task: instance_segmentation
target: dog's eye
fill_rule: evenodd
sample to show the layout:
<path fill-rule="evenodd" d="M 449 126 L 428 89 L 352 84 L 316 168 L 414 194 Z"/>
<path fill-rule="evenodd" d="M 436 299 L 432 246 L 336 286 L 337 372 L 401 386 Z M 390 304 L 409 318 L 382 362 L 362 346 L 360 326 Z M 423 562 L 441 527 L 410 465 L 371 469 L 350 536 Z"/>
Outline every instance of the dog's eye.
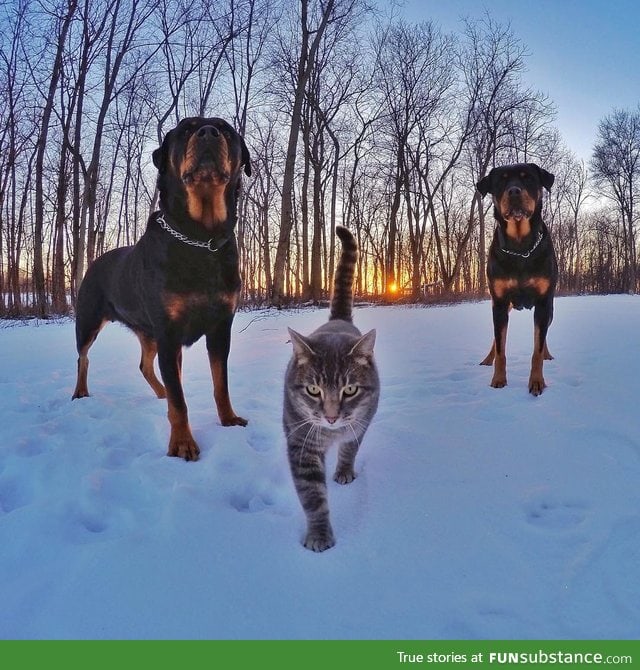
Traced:
<path fill-rule="evenodd" d="M 319 386 L 312 384 L 311 385 L 307 385 L 305 390 L 310 396 L 314 397 L 318 397 L 320 396 L 322 392 Z"/>

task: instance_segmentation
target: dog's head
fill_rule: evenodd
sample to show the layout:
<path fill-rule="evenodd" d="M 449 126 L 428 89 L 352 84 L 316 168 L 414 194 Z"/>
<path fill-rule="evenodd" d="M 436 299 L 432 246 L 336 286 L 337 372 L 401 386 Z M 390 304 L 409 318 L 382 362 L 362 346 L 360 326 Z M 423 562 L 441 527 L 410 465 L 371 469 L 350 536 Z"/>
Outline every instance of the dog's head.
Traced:
<path fill-rule="evenodd" d="M 477 188 L 483 197 L 489 193 L 493 196 L 495 217 L 503 227 L 504 233 L 509 237 L 519 242 L 531 233 L 533 222 L 540 218 L 543 188 L 550 189 L 554 181 L 554 175 L 532 163 L 523 163 L 496 167 L 477 183 Z"/>
<path fill-rule="evenodd" d="M 210 229 L 226 223 L 230 216 L 235 216 L 235 204 L 242 168 L 249 177 L 251 173 L 249 152 L 242 137 L 224 119 L 193 117 L 184 119 L 166 135 L 161 146 L 153 152 L 153 161 L 158 171 L 158 185 L 162 207 L 177 219 L 187 214 L 196 222 Z"/>

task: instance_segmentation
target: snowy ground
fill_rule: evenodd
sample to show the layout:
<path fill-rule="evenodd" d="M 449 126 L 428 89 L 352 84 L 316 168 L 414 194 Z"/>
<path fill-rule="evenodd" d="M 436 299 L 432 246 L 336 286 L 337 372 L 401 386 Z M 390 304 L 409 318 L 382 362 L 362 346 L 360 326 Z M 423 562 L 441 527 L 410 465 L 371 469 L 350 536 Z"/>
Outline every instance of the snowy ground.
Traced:
<path fill-rule="evenodd" d="M 301 547 L 305 521 L 289 475 L 281 426 L 281 379 L 290 354 L 286 326 L 308 333 L 327 319 L 326 310 L 291 313 L 239 313 L 235 322 L 230 366 L 233 403 L 250 422 L 247 428 L 223 428 L 217 423 L 203 341 L 185 352 L 185 385 L 193 430 L 203 452 L 197 464 L 165 457 L 168 437 L 165 402 L 156 399 L 138 371 L 138 341 L 115 324 L 105 329 L 91 351 L 90 398 L 71 402 L 76 360 L 72 322 L 0 329 L 0 638 L 421 639 L 636 638 L 640 628 L 640 414 L 638 407 L 640 368 L 640 297 L 558 298 L 548 346 L 557 359 L 544 366 L 549 389 L 536 399 L 526 389 L 533 329 L 531 312 L 512 313 L 508 346 L 508 388 L 490 389 L 491 369 L 477 366 L 491 343 L 489 302 L 437 308 L 365 308 L 356 311 L 356 325 L 379 330 L 376 351 L 384 387 L 379 410 L 358 458 L 356 482 L 345 488 L 331 482 L 329 493 L 337 546 L 317 556 Z"/>

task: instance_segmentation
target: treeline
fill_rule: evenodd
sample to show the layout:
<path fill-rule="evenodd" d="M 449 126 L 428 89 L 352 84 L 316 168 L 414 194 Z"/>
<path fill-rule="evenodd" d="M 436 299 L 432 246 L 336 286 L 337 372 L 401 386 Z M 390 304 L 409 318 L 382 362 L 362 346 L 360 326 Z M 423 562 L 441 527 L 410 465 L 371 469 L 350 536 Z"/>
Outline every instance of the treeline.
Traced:
<path fill-rule="evenodd" d="M 545 207 L 560 261 L 560 290 L 568 292 L 616 292 L 637 290 L 637 255 L 635 233 L 640 172 L 640 111 L 615 110 L 601 124 L 589 167 L 572 155 L 553 125 L 554 105 L 544 94 L 525 85 L 526 47 L 511 30 L 488 15 L 461 23 L 457 33 L 444 33 L 434 22 L 410 23 L 374 12 L 365 0 L 92 0 L 17 0 L 0 5 L 0 315 L 68 313 L 87 266 L 105 250 L 137 241 L 155 204 L 155 174 L 150 154 L 179 119 L 190 115 L 224 116 L 244 135 L 252 155 L 253 178 L 244 180 L 237 233 L 242 256 L 245 301 L 250 304 L 280 304 L 288 300 L 318 300 L 326 296 L 334 268 L 336 223 L 353 229 L 362 249 L 357 287 L 360 294 L 425 299 L 434 294 L 485 294 L 485 252 L 494 226 L 490 203 L 481 200 L 473 185 L 497 163 L 535 161 L 557 175 Z"/>

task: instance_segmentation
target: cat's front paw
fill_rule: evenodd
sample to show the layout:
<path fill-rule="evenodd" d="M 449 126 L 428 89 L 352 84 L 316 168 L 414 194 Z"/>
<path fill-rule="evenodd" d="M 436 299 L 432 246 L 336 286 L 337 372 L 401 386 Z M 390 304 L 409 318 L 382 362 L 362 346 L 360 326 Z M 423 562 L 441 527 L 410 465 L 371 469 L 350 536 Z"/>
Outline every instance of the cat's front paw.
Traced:
<path fill-rule="evenodd" d="M 354 481 L 356 477 L 356 475 L 353 468 L 345 468 L 341 469 L 336 469 L 334 476 L 334 481 L 342 485 L 348 484 Z"/>
<path fill-rule="evenodd" d="M 304 547 L 310 550 L 318 553 L 327 550 L 335 545 L 335 539 L 332 531 L 330 528 L 323 532 L 309 532 L 306 537 L 304 543 Z"/>

